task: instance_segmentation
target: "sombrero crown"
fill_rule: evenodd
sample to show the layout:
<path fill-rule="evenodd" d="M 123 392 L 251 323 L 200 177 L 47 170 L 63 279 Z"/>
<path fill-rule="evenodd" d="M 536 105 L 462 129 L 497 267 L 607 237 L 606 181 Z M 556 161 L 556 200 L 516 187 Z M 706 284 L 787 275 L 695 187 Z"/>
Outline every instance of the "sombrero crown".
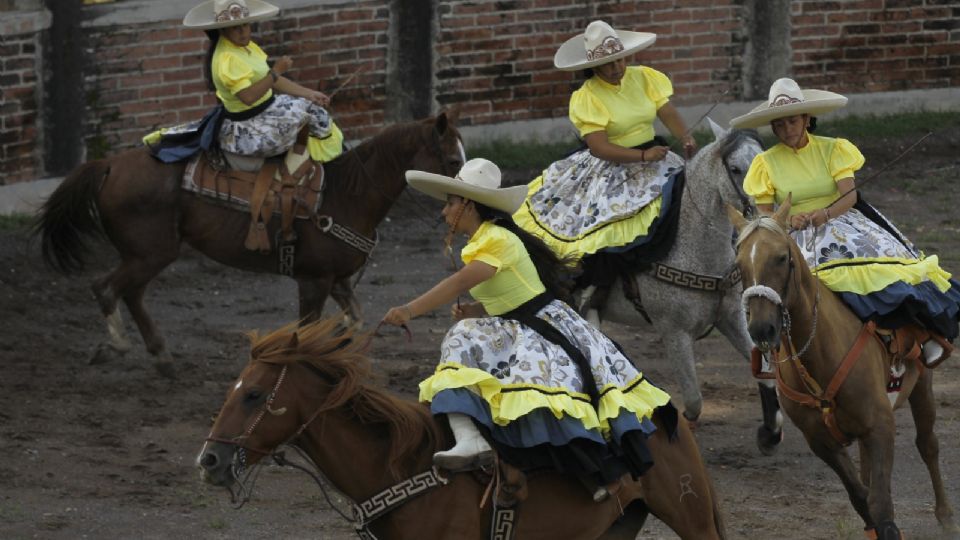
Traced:
<path fill-rule="evenodd" d="M 446 200 L 448 195 L 457 195 L 512 215 L 519 209 L 526 197 L 527 189 L 525 185 L 501 188 L 501 171 L 494 162 L 481 158 L 476 158 L 466 162 L 454 178 L 418 170 L 408 170 L 405 175 L 408 183 L 413 188 L 439 200 Z"/>
<path fill-rule="evenodd" d="M 801 90 L 798 84 L 790 78 L 781 78 L 774 82 L 770 88 L 767 101 L 759 105 L 746 114 L 735 118 L 730 121 L 731 127 L 740 129 L 761 127 L 776 119 L 803 114 L 816 115 L 826 113 L 845 106 L 848 100 L 842 95 L 822 90 Z"/>
<path fill-rule="evenodd" d="M 656 41 L 656 34 L 644 32 L 620 31 L 614 29 L 604 21 L 593 21 L 587 27 L 585 32 L 567 40 L 557 51 L 554 58 L 554 64 L 557 69 L 568 71 L 574 71 L 604 64 L 629 55 L 648 47 Z"/>
<path fill-rule="evenodd" d="M 183 19 L 183 25 L 192 28 L 205 30 L 223 28 L 238 25 L 251 23 L 273 17 L 279 13 L 278 7 L 261 0 L 207 0 L 191 9 Z"/>

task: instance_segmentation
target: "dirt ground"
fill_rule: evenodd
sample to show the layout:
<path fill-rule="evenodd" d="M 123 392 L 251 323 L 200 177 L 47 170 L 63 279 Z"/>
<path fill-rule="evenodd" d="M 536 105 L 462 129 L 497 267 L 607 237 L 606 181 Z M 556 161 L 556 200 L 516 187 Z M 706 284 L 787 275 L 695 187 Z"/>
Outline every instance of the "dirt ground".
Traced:
<path fill-rule="evenodd" d="M 297 317 L 294 282 L 279 276 L 249 274 L 219 265 L 186 248 L 182 258 L 156 279 L 148 293 L 148 306 L 166 336 L 180 373 L 176 382 L 157 377 L 138 338 L 133 352 L 109 363 L 90 365 L 90 359 L 107 332 L 88 286 L 92 278 L 109 269 L 116 255 L 108 245 L 96 247 L 91 268 L 81 276 L 63 277 L 45 268 L 24 230 L 0 230 L 0 453 L 0 538 L 353 538 L 350 528 L 330 509 L 311 479 L 295 471 L 270 466 L 261 476 L 253 500 L 242 509 L 232 509 L 226 492 L 202 483 L 194 460 L 226 392 L 248 357 L 246 330 L 275 328 Z M 729 538 L 861 538 L 861 525 L 835 475 L 808 450 L 797 429 L 788 424 L 781 450 L 775 457 L 761 457 L 753 441 L 760 414 L 755 384 L 747 366 L 721 336 L 711 335 L 696 344 L 706 405 L 697 437 L 721 499 Z M 960 129 L 953 129 L 930 140 L 864 188 L 866 195 L 927 251 L 939 253 L 946 268 L 960 272 Z M 447 273 L 440 250 L 443 231 L 421 209 L 439 207 L 407 192 L 381 230 L 382 242 L 357 291 L 372 326 L 388 307 L 412 298 Z M 446 312 L 414 320 L 412 344 L 393 332 L 375 341 L 371 356 L 386 385 L 398 392 L 414 397 L 417 382 L 432 371 L 440 341 L 449 323 Z M 910 539 L 939 538 L 929 478 L 913 446 L 914 430 L 908 410 L 899 410 L 894 489 L 898 521 Z M 960 359 L 955 358 L 938 368 L 935 390 L 938 398 L 942 469 L 952 502 L 960 506 Z M 644 372 L 671 392 L 677 389 L 670 362 L 648 328 L 604 327 L 631 353 Z M 865 178 L 914 140 L 876 140 L 862 147 L 869 160 Z M 676 538 L 665 526 L 651 517 L 640 538 Z"/>

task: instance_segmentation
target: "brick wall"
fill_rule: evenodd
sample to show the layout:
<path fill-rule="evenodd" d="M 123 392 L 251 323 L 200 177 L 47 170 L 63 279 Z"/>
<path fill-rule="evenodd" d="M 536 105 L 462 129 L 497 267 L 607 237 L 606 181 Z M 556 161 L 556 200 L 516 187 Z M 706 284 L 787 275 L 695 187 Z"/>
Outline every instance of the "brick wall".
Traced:
<path fill-rule="evenodd" d="M 825 87 L 838 92 L 873 92 L 960 86 L 960 2 L 945 0 L 863 0 L 831 1 L 793 0 L 791 8 L 793 59 L 793 71 L 800 86 Z"/>
<path fill-rule="evenodd" d="M 554 71 L 551 60 L 559 44 L 599 17 L 618 27 L 659 33 L 656 44 L 631 59 L 668 73 L 676 88 L 674 102 L 682 106 L 742 100 L 748 35 L 744 0 L 343 0 L 324 0 L 319 4 L 285 9 L 282 18 L 260 24 L 255 39 L 273 58 L 287 53 L 296 61 L 290 76 L 305 85 L 331 92 L 359 68 L 359 74 L 337 95 L 330 110 L 349 139 L 365 138 L 393 120 L 385 112 L 392 95 L 409 97 L 415 93 L 389 81 L 399 66 L 390 66 L 391 9 L 409 2 L 434 2 L 435 10 L 432 95 L 415 97 L 429 101 L 427 108 L 460 106 L 464 125 L 496 124 L 507 121 L 566 117 L 569 92 L 580 83 L 580 74 Z M 930 88 L 960 87 L 960 0 L 855 0 L 833 1 L 793 0 L 780 12 L 792 25 L 788 64 L 801 85 L 851 93 Z M 95 52 L 84 74 L 85 111 L 82 140 L 88 158 L 109 154 L 134 145 L 153 128 L 198 119 L 215 101 L 202 82 L 202 60 L 207 37 L 201 32 L 181 28 L 179 18 L 126 25 L 84 25 L 88 49 Z M 38 66 L 34 34 L 6 37 L 0 44 L 3 65 L 0 137 L 0 184 L 44 175 L 38 148 L 36 77 Z"/>
<path fill-rule="evenodd" d="M 41 154 L 42 145 L 39 139 L 39 96 L 42 82 L 38 78 L 40 57 L 37 53 L 39 46 L 37 34 L 30 31 L 26 33 L 12 33 L 8 35 L 0 35 L 0 99 L 0 185 L 33 179 L 41 173 Z"/>

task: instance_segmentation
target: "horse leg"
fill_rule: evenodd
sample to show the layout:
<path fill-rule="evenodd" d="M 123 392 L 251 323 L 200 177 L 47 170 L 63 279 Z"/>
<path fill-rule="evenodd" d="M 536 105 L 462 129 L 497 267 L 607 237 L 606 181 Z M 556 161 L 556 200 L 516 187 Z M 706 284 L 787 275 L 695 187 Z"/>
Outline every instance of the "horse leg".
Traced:
<path fill-rule="evenodd" d="M 91 289 L 107 322 L 107 329 L 110 336 L 110 342 L 101 344 L 96 353 L 91 359 L 92 364 L 108 362 L 111 351 L 124 354 L 132 348 L 125 331 L 121 314 L 118 308 L 119 297 L 111 284 L 119 269 L 91 283 Z"/>
<path fill-rule="evenodd" d="M 345 322 L 348 327 L 355 327 L 358 331 L 362 326 L 363 321 L 362 314 L 362 308 L 356 298 L 348 276 L 334 281 L 330 291 L 330 296 L 337 302 L 344 314 Z"/>
<path fill-rule="evenodd" d="M 937 414 L 935 398 L 932 389 L 933 372 L 929 369 L 923 369 L 918 381 L 909 397 L 910 406 L 917 433 L 915 443 L 920 454 L 928 469 L 935 495 L 935 515 L 942 528 L 946 531 L 954 533 L 960 533 L 960 529 L 953 519 L 953 511 L 948 500 L 940 471 L 939 460 L 939 441 L 934 429 Z"/>
<path fill-rule="evenodd" d="M 880 423 L 864 438 L 861 462 L 869 464 L 870 474 L 870 480 L 867 500 L 870 513 L 874 520 L 878 540 L 899 540 L 900 532 L 894 521 L 895 515 L 891 492 L 891 482 L 894 453 L 894 423 L 892 411 L 881 417 Z"/>
<path fill-rule="evenodd" d="M 697 443 L 686 421 L 681 418 L 675 440 L 671 440 L 659 422 L 657 431 L 648 440 L 648 445 L 655 461 L 654 466 L 646 472 L 640 480 L 643 486 L 644 500 L 651 513 L 666 524 L 683 539 L 717 539 L 725 537 L 722 517 L 712 484 L 702 460 Z"/>
<path fill-rule="evenodd" d="M 643 501 L 638 500 L 633 502 L 623 509 L 623 515 L 612 524 L 610 528 L 599 537 L 600 540 L 635 540 L 643 526 L 649 513 L 647 506 Z"/>
<path fill-rule="evenodd" d="M 774 455 L 783 439 L 783 416 L 780 408 L 774 383 L 770 380 L 759 380 L 758 386 L 763 418 L 763 424 L 757 428 L 756 439 L 758 448 L 763 455 L 769 456 Z M 732 302 L 728 302 L 734 307 L 729 307 L 716 323 L 717 328 L 744 357 L 749 362 L 753 345 L 746 328 L 744 316 L 738 299 L 734 297 Z"/>
<path fill-rule="evenodd" d="M 313 322 L 321 318 L 324 305 L 326 300 L 329 295 L 334 284 L 333 276 L 321 278 L 303 278 L 297 279 L 298 286 L 299 306 L 299 316 L 302 324 Z"/>
<path fill-rule="evenodd" d="M 664 344 L 668 357 L 673 359 L 673 365 L 678 374 L 684 405 L 683 415 L 687 420 L 694 422 L 698 419 L 702 411 L 702 398 L 694 363 L 693 340 L 689 334 L 671 329 L 660 329 Z"/>
<path fill-rule="evenodd" d="M 837 474 L 847 492 L 852 505 L 868 528 L 874 527 L 875 523 L 868 504 L 868 488 L 859 480 L 856 468 L 845 448 L 835 443 L 830 435 L 824 431 L 820 434 L 826 441 L 815 439 L 804 430 L 804 435 L 811 450 Z"/>

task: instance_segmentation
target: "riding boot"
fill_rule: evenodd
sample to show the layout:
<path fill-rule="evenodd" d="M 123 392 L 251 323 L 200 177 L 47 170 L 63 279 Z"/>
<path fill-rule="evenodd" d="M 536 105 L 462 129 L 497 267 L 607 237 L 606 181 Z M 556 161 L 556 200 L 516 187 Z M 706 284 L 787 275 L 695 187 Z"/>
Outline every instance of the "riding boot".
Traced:
<path fill-rule="evenodd" d="M 456 441 L 455 446 L 448 450 L 435 453 L 433 459 L 435 466 L 451 471 L 456 472 L 488 467 L 493 464 L 494 458 L 493 450 L 481 434 L 471 418 L 466 415 L 458 413 L 449 413 L 447 418 Z"/>

